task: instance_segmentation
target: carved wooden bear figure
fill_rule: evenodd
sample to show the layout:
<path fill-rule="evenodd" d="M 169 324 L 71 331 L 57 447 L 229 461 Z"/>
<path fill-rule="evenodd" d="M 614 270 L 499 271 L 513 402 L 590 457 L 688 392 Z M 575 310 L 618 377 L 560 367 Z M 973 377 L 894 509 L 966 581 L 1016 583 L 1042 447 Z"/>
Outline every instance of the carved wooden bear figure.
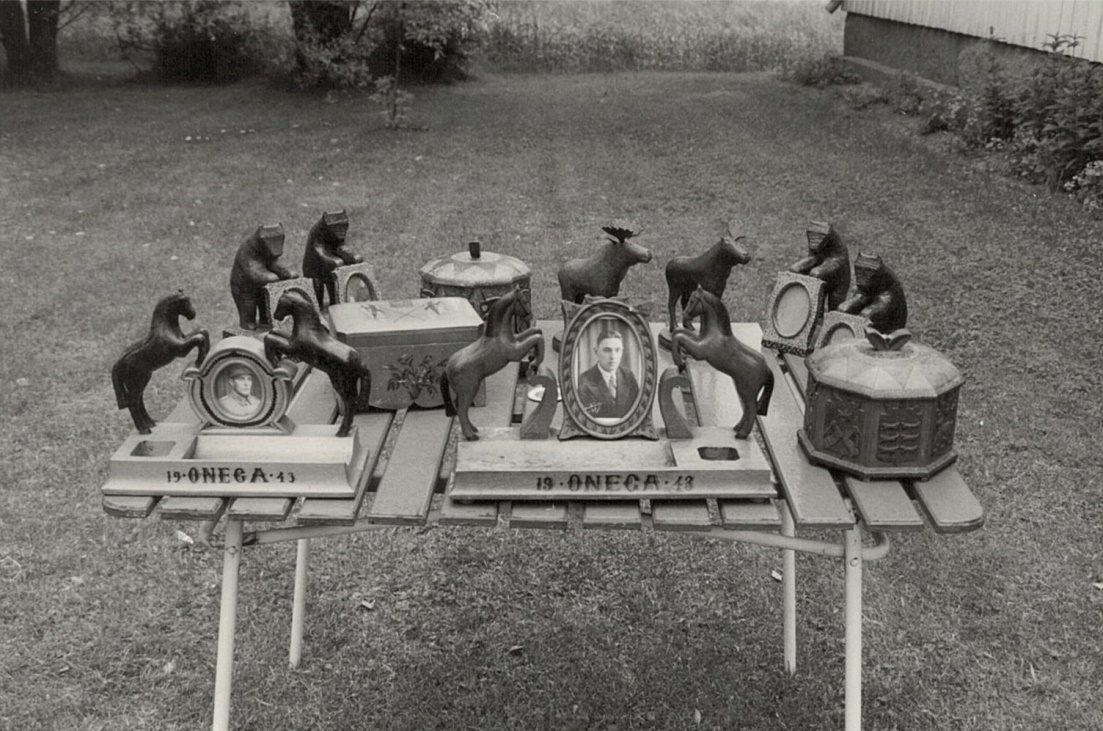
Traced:
<path fill-rule="evenodd" d="M 303 276 L 313 279 L 316 298 L 321 307 L 326 307 L 325 296 L 328 292 L 329 304 L 337 304 L 336 285 L 333 275 L 335 268 L 345 265 L 361 263 L 363 258 L 345 247 L 347 232 L 349 223 L 346 211 L 325 212 L 310 231 L 302 262 Z"/>
<path fill-rule="evenodd" d="M 850 286 L 851 276 L 848 250 L 836 231 L 829 223 L 811 220 L 806 231 L 809 255 L 790 266 L 790 272 L 807 275 L 823 280 L 826 285 L 828 310 L 836 310 L 846 298 Z"/>
<path fill-rule="evenodd" d="M 880 256 L 859 253 L 854 262 L 854 268 L 856 288 L 855 293 L 838 307 L 840 312 L 858 314 L 867 318 L 873 328 L 882 333 L 888 334 L 906 326 L 907 316 L 907 307 L 904 291 L 901 283 L 893 271 L 883 263 Z"/>
<path fill-rule="evenodd" d="M 230 278 L 231 291 L 239 316 L 239 323 L 242 328 L 250 330 L 256 329 L 258 323 L 270 325 L 264 306 L 264 288 L 266 284 L 291 278 L 295 275 L 279 263 L 284 247 L 284 232 L 281 224 L 261 226 L 240 245 L 234 260 Z"/>

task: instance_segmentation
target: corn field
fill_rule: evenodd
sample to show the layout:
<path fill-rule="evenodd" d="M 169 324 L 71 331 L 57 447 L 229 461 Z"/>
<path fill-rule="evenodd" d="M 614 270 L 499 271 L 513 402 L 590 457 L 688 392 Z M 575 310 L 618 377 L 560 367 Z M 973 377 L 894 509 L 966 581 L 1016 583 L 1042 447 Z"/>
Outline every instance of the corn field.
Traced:
<path fill-rule="evenodd" d="M 783 69 L 799 59 L 842 52 L 842 14 L 829 15 L 819 2 L 804 0 L 500 0 L 490 21 L 484 52 L 486 60 L 501 70 L 575 72 L 629 70 L 712 71 L 751 71 Z"/>

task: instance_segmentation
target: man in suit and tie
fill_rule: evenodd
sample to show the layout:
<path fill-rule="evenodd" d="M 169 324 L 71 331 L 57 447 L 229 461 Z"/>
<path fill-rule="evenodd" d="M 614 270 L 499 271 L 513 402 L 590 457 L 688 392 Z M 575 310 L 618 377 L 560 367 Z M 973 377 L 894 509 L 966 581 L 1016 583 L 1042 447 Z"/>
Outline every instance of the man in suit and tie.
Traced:
<path fill-rule="evenodd" d="M 616 329 L 608 328 L 600 333 L 594 351 L 597 363 L 579 375 L 577 386 L 578 398 L 585 412 L 593 418 L 624 418 L 635 403 L 639 393 L 638 383 L 634 375 L 626 368 L 621 365 L 624 349 L 623 337 Z"/>

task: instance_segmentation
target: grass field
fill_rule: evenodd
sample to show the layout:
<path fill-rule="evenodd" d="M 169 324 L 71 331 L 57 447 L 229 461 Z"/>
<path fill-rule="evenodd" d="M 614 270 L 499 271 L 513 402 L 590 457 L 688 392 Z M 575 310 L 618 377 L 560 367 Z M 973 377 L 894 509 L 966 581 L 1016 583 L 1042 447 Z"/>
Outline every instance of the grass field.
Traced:
<path fill-rule="evenodd" d="M 376 266 L 385 298 L 416 295 L 418 266 L 474 240 L 531 264 L 537 317 L 558 315 L 555 272 L 560 260 L 589 252 L 613 218 L 636 222 L 656 260 L 629 273 L 621 292 L 641 308 L 663 312 L 665 261 L 710 245 L 729 222 L 745 234 L 755 260 L 734 272 L 725 300 L 734 319 L 758 321 L 775 276 L 801 254 L 807 219 L 832 219 L 854 251 L 879 252 L 905 281 L 916 339 L 940 349 L 965 373 L 957 438 L 961 470 L 988 512 L 985 529 L 961 537 L 906 534 L 865 574 L 865 722 L 868 729 L 1091 730 L 1103 727 L 1103 596 L 1100 358 L 1103 348 L 1098 257 L 1103 225 L 1066 199 L 991 174 L 906 133 L 882 111 L 857 112 L 833 94 L 785 85 L 768 74 L 646 72 L 568 75 L 484 74 L 466 84 L 416 91 L 411 114 L 421 131 L 385 129 L 378 107 L 357 96 L 293 94 L 256 82 L 227 87 L 158 87 L 75 78 L 61 90 L 0 92 L 0 248 L 3 252 L 0 401 L 0 730 L 188 731 L 210 727 L 221 554 L 189 547 L 176 532 L 196 535 L 196 524 L 110 519 L 99 506 L 108 457 L 130 430 L 129 417 L 115 408 L 108 371 L 124 347 L 144 333 L 154 301 L 181 286 L 194 298 L 199 325 L 217 332 L 234 320 L 227 276 L 237 243 L 260 223 L 283 221 L 295 267 L 308 229 L 326 207 L 349 209 L 351 242 Z M 842 727 L 843 567 L 826 559 L 798 557 L 798 675 L 789 679 L 782 670 L 778 552 L 653 534 L 398 529 L 314 542 L 304 666 L 292 672 L 286 664 L 294 548 L 287 544 L 248 549 L 243 561 L 233 719 L 239 729 L 821 729 Z M 157 373 L 146 395 L 156 418 L 184 396 L 180 362 Z"/>

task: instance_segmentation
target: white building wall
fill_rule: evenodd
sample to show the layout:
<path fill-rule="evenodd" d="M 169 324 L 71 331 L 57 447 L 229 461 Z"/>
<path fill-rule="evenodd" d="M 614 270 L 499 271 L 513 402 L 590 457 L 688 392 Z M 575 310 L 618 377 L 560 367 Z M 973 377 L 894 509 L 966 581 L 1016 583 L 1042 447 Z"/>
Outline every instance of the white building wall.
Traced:
<path fill-rule="evenodd" d="M 1044 50 L 1052 35 L 1080 35 L 1080 46 L 1067 52 L 1075 56 L 1103 63 L 1103 0 L 844 0 L 843 9 L 851 13 L 950 31 L 982 38 L 989 38 L 1037 50 Z"/>

